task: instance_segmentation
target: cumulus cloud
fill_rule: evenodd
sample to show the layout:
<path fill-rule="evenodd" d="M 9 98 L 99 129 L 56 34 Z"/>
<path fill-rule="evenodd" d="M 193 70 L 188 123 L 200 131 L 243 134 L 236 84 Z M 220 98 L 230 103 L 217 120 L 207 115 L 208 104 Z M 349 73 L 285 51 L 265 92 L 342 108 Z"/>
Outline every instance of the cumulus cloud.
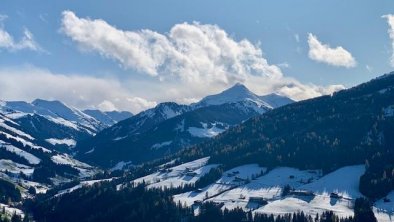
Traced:
<path fill-rule="evenodd" d="M 20 100 L 31 101 L 37 98 L 52 100 L 59 100 L 64 102 L 69 105 L 84 109 L 89 108 L 97 108 L 104 111 L 117 110 L 127 110 L 136 113 L 142 110 L 156 106 L 156 102 L 133 96 L 133 95 L 119 80 L 108 78 L 102 78 L 69 74 L 66 75 L 53 73 L 49 71 L 30 67 L 19 69 L 0 69 L 0 94 L 2 100 Z"/>
<path fill-rule="evenodd" d="M 251 89 L 259 95 L 263 95 L 275 92 L 293 99 L 297 101 L 303 100 L 324 95 L 328 95 L 340 90 L 345 89 L 345 86 L 339 84 L 335 85 L 321 86 L 310 83 L 302 83 L 295 79 L 291 77 L 284 77 L 276 79 L 271 79 L 267 82 L 268 80 L 254 77 L 249 79 L 245 84 Z"/>
<path fill-rule="evenodd" d="M 38 43 L 34 40 L 33 34 L 26 28 L 24 28 L 23 33 L 23 37 L 18 41 L 15 40 L 13 36 L 10 35 L 5 29 L 3 23 L 6 18 L 7 20 L 7 16 L 3 15 L 0 15 L 0 48 L 3 48 L 10 51 L 16 51 L 24 49 L 27 49 L 35 51 L 40 51 L 42 50 Z"/>
<path fill-rule="evenodd" d="M 313 84 L 303 84 L 293 78 L 285 77 L 279 67 L 289 67 L 285 64 L 281 65 L 270 65 L 264 55 L 259 44 L 254 44 L 245 39 L 237 40 L 228 35 L 225 31 L 216 25 L 202 24 L 197 22 L 177 24 L 172 27 L 168 33 L 163 34 L 147 29 L 133 31 L 121 30 L 100 19 L 81 18 L 71 11 L 63 11 L 62 16 L 62 24 L 61 31 L 79 45 L 79 49 L 98 53 L 105 57 L 115 60 L 126 69 L 132 69 L 154 77 L 152 81 L 142 85 L 134 84 L 133 89 L 143 91 L 152 101 L 176 101 L 182 103 L 194 102 L 204 96 L 220 91 L 238 82 L 244 83 L 258 93 L 262 94 L 277 92 L 298 100 L 309 98 L 329 93 L 336 89 L 343 88 L 343 86 L 317 86 Z M 327 49 L 326 45 L 319 45 L 326 50 L 325 54 L 338 54 L 337 51 L 342 52 L 343 48 L 335 49 Z"/>
<path fill-rule="evenodd" d="M 332 48 L 328 45 L 320 42 L 315 35 L 309 33 L 308 36 L 309 54 L 308 52 L 309 58 L 315 61 L 324 63 L 335 66 L 348 68 L 355 67 L 357 63 L 355 59 L 349 51 L 340 46 L 336 47 L 337 48 Z"/>
<path fill-rule="evenodd" d="M 390 38 L 392 42 L 392 54 L 390 60 L 390 64 L 393 68 L 394 66 L 394 16 L 393 14 L 383 15 L 382 17 L 387 19 L 387 22 L 389 25 L 388 33 Z"/>
<path fill-rule="evenodd" d="M 124 31 L 117 28 L 100 19 L 79 18 L 72 11 L 64 11 L 61 30 L 84 50 L 90 50 L 117 61 L 126 69 L 134 69 L 152 76 L 158 76 L 162 80 L 170 78 L 178 78 L 186 82 L 203 83 L 219 82 L 226 84 L 245 80 L 248 75 L 282 76 L 282 72 L 277 66 L 268 64 L 261 49 L 247 40 L 236 41 L 223 30 L 215 25 L 205 25 L 195 22 L 191 24 L 185 23 L 174 25 L 168 33 L 162 34 L 146 29 L 135 31 Z"/>

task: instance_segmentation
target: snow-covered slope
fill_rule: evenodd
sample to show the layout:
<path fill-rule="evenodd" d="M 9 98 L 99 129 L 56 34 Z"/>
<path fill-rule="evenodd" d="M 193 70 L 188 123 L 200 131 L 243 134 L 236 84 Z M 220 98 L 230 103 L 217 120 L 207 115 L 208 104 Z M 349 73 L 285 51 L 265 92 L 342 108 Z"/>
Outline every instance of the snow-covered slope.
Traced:
<path fill-rule="evenodd" d="M 5 102 L 1 108 L 0 106 L 0 111 L 5 115 L 16 120 L 23 118 L 27 118 L 30 116 L 37 115 L 41 116 L 54 123 L 60 125 L 80 131 L 93 135 L 105 127 L 101 122 L 77 109 L 72 107 L 69 107 L 62 103 L 58 101 L 48 101 L 37 99 L 30 103 L 19 101 L 13 101 Z"/>
<path fill-rule="evenodd" d="M 145 182 L 148 186 L 148 188 L 164 188 L 177 187 L 195 183 L 198 179 L 205 175 L 211 169 L 219 165 L 206 165 L 209 158 L 207 157 L 170 168 L 164 171 L 159 172 L 131 181 L 135 184 L 139 184 Z"/>
<path fill-rule="evenodd" d="M 50 147 L 54 147 L 59 150 L 72 152 L 69 148 L 73 148 L 78 141 L 86 139 L 93 136 L 104 128 L 111 126 L 119 121 L 132 115 L 131 113 L 115 111 L 109 112 L 102 112 L 98 110 L 90 110 L 82 111 L 76 108 L 68 106 L 59 101 L 49 101 L 37 99 L 30 103 L 22 101 L 0 101 L 0 115 L 18 125 L 21 132 L 29 134 L 37 140 L 41 144 L 45 144 Z M 1 123 L 5 128 L 5 124 Z"/>
<path fill-rule="evenodd" d="M 41 99 L 37 99 L 30 103 L 22 101 L 4 101 L 0 103 L 0 112 L 7 115 L 11 118 L 21 118 L 28 114 L 36 114 L 47 118 L 53 121 L 70 127 L 79 128 L 82 130 L 89 131 L 92 135 L 103 129 L 132 116 L 131 112 L 119 111 L 103 112 L 99 110 L 87 110 L 83 111 L 65 104 L 59 101 L 53 100 L 54 101 L 49 101 Z"/>
<path fill-rule="evenodd" d="M 149 129 L 153 126 L 166 120 L 182 114 L 191 110 L 191 108 L 185 105 L 181 105 L 171 102 L 167 102 L 165 103 L 161 103 L 155 107 L 144 111 L 132 117 L 120 122 L 107 130 L 106 131 L 113 133 L 111 134 L 116 134 L 116 137 L 122 137 L 132 135 L 136 133 L 139 134 Z"/>
<path fill-rule="evenodd" d="M 30 119 L 31 114 L 19 115 L 9 115 L 15 119 L 10 119 L 8 114 L 15 114 L 15 111 L 5 107 L 3 102 L 2 110 L 0 113 L 0 179 L 5 180 L 18 186 L 22 194 L 22 197 L 30 197 L 29 189 L 34 188 L 36 193 L 40 193 L 45 192 L 51 186 L 78 178 L 85 178 L 96 174 L 100 170 L 76 160 L 71 156 L 60 152 L 50 144 L 63 143 L 76 143 L 72 140 L 65 140 L 49 139 L 45 141 L 36 134 L 30 134 L 29 127 L 34 128 L 42 135 L 46 135 L 43 129 L 56 132 L 59 125 L 54 128 L 54 123 L 39 115 L 32 114 L 39 119 Z M 20 121 L 21 119 L 26 120 L 33 120 L 28 122 Z"/>
<path fill-rule="evenodd" d="M 332 211 L 340 217 L 346 217 L 353 216 L 354 200 L 362 196 L 358 188 L 360 176 L 365 172 L 365 165 L 359 165 L 342 167 L 324 176 L 320 170 L 302 170 L 286 167 L 278 167 L 268 171 L 266 167 L 261 167 L 256 164 L 248 164 L 239 166 L 223 172 L 222 177 L 213 183 L 205 187 L 173 196 L 174 202 L 192 206 L 197 214 L 201 202 L 214 202 L 220 204 L 223 209 L 233 209 L 238 207 L 254 213 L 262 213 L 280 215 L 302 211 L 308 215 L 313 216 L 328 211 Z M 132 181 L 132 183 L 140 183 L 145 182 L 147 188 L 155 188 L 174 187 L 189 184 L 193 184 L 210 169 L 220 166 L 215 164 L 207 164 L 209 157 L 200 159 L 167 168 L 163 165 L 160 171 Z M 394 207 L 393 208 L 394 191 L 385 198 L 374 203 L 374 212 L 379 221 L 393 221 Z M 291 186 L 290 192 L 284 194 L 283 191 L 285 186 Z M 125 184 L 120 184 L 117 189 L 121 189 Z"/>

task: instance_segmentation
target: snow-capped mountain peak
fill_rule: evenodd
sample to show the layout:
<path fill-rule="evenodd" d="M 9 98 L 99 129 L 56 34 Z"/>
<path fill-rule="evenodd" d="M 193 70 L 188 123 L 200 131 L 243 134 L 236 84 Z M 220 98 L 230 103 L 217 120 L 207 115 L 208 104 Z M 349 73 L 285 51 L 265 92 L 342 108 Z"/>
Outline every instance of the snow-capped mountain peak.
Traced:
<path fill-rule="evenodd" d="M 234 103 L 245 102 L 247 101 L 256 104 L 256 108 L 266 110 L 276 108 L 280 106 L 288 104 L 294 101 L 286 97 L 275 94 L 275 93 L 263 96 L 259 96 L 252 92 L 244 85 L 240 83 L 236 83 L 235 85 L 225 90 L 218 94 L 208 96 L 202 99 L 200 102 L 193 104 L 193 106 L 198 107 L 202 107 L 212 105 L 219 105 L 227 103 Z"/>
<path fill-rule="evenodd" d="M 220 105 L 226 103 L 231 103 L 236 102 L 243 101 L 247 99 L 258 99 L 258 96 L 254 94 L 245 86 L 243 84 L 237 83 L 232 87 L 225 90 L 218 94 L 208 96 L 204 98 L 199 102 L 195 105 L 197 106 Z"/>
<path fill-rule="evenodd" d="M 80 111 L 79 110 L 72 107 L 70 107 L 61 102 L 56 100 L 50 101 L 39 99 L 37 99 L 32 102 L 32 105 L 45 109 L 50 111 L 56 115 L 68 120 L 77 122 L 81 120 L 82 119 L 88 119 L 93 121 L 93 118 Z"/>
<path fill-rule="evenodd" d="M 85 112 L 56 100 L 50 101 L 41 99 L 37 99 L 30 103 L 23 101 L 5 101 L 0 103 L 0 112 L 8 117 L 12 119 L 18 119 L 18 121 L 32 121 L 38 120 L 36 116 L 40 116 L 55 124 L 60 125 L 63 127 L 71 128 L 84 134 L 94 135 L 99 131 L 116 123 L 120 120 L 128 117 L 127 113 L 115 112 L 107 113 L 96 110 L 92 110 L 93 113 Z M 109 121 L 105 121 L 97 116 L 97 112 L 99 112 L 105 117 L 109 119 Z"/>

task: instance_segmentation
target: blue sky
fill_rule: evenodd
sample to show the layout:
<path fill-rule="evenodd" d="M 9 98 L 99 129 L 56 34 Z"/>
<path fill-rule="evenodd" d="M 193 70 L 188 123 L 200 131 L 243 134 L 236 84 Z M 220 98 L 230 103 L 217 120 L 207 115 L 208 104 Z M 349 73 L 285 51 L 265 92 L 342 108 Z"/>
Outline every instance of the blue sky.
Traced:
<path fill-rule="evenodd" d="M 240 81 L 259 94 L 277 92 L 299 100 L 328 93 L 343 87 L 350 87 L 393 70 L 390 60 L 393 53 L 393 41 L 390 37 L 389 17 L 381 18 L 394 13 L 394 1 L 345 1 L 341 0 L 327 1 L 229 1 L 111 1 L 31 1 L 5 0 L 0 7 L 0 29 L 3 33 L 3 41 L 0 35 L 0 100 L 31 100 L 37 97 L 60 100 L 80 108 L 125 109 L 137 112 L 164 101 L 193 102 L 208 94 L 218 92 Z M 13 41 L 5 40 L 4 33 Z M 157 52 L 158 47 L 164 51 Z"/>

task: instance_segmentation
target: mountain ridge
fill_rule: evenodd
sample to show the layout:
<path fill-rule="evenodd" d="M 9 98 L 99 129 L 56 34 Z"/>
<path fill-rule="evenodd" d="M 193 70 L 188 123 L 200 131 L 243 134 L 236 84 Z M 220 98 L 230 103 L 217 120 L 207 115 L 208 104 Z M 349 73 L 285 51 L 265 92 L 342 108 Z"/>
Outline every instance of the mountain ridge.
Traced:
<path fill-rule="evenodd" d="M 270 96 L 271 101 L 275 101 L 275 98 L 281 99 L 276 105 L 270 105 L 264 102 L 261 97 L 253 93 L 241 84 L 237 84 L 218 94 L 203 98 L 200 103 L 192 104 L 188 106 L 170 102 L 160 103 L 155 107 L 144 111 L 132 117 L 122 121 L 102 131 L 92 138 L 80 142 L 75 149 L 79 152 L 77 156 L 86 162 L 104 164 L 107 168 L 110 161 L 114 166 L 118 162 L 126 162 L 133 161 L 133 164 L 139 163 L 143 160 L 151 160 L 158 157 L 175 152 L 182 147 L 188 146 L 210 138 L 217 135 L 225 130 L 250 118 L 265 112 L 279 105 L 284 105 L 292 102 L 292 100 L 277 96 Z M 101 160 L 110 157 L 115 159 L 107 160 Z"/>

